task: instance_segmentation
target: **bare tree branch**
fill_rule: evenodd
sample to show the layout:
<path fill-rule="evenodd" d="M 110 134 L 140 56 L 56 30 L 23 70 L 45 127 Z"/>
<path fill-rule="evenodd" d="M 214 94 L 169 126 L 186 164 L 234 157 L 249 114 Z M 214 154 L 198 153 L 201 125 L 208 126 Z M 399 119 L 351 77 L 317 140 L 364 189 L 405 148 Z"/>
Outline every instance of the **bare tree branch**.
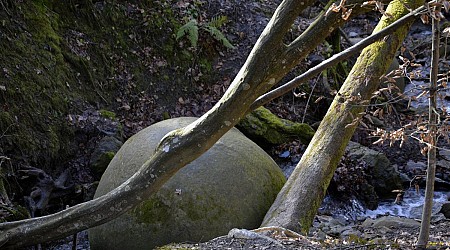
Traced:
<path fill-rule="evenodd" d="M 287 93 L 318 74 L 324 70 L 335 65 L 344 60 L 356 54 L 369 45 L 381 39 L 395 31 L 399 27 L 415 18 L 425 10 L 426 10 L 426 6 L 421 6 L 380 31 L 367 37 L 349 48 L 333 56 L 310 69 L 301 75 L 296 77 L 287 83 L 259 97 L 251 106 L 251 111 L 269 102 L 274 99 L 279 97 Z"/>
<path fill-rule="evenodd" d="M 434 187 L 436 167 L 436 157 L 437 135 L 437 120 L 438 116 L 436 112 L 437 108 L 437 93 L 438 89 L 437 85 L 438 77 L 439 53 L 440 32 L 439 23 L 439 16 L 433 13 L 440 13 L 442 5 L 439 3 L 431 9 L 431 13 L 432 25 L 432 44 L 431 67 L 430 77 L 429 110 L 429 131 L 428 138 L 429 142 L 428 149 L 428 160 L 425 195 L 425 199 L 422 214 L 422 218 L 419 236 L 417 246 L 418 249 L 426 249 L 429 238 L 430 226 L 433 202 Z"/>

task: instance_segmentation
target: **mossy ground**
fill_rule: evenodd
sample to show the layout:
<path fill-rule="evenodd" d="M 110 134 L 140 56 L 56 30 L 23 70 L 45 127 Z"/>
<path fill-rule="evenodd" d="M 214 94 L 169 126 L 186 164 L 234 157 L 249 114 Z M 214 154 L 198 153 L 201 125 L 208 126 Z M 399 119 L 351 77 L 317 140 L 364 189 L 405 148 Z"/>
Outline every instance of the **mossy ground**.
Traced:
<path fill-rule="evenodd" d="M 185 94 L 190 91 L 189 84 L 182 80 L 193 59 L 198 59 L 201 65 L 206 65 L 204 69 L 210 69 L 210 59 L 203 58 L 202 55 L 181 47 L 173 37 L 182 20 L 179 13 L 174 13 L 173 8 L 174 1 L 142 1 L 138 3 L 126 2 L 97 2 L 83 1 L 75 3 L 64 3 L 52 0 L 41 1 L 5 2 L 5 10 L 0 11 L 0 58 L 2 71 L 0 75 L 0 146 L 2 155 L 13 156 L 48 170 L 65 164 L 74 154 L 76 146 L 74 144 L 75 128 L 68 122 L 69 114 L 79 114 L 88 107 L 103 109 L 102 115 L 108 118 L 116 118 L 116 111 L 122 106 L 133 105 L 124 101 L 130 99 L 139 100 L 141 93 L 158 98 L 158 104 L 164 107 L 176 103 L 180 92 Z"/>

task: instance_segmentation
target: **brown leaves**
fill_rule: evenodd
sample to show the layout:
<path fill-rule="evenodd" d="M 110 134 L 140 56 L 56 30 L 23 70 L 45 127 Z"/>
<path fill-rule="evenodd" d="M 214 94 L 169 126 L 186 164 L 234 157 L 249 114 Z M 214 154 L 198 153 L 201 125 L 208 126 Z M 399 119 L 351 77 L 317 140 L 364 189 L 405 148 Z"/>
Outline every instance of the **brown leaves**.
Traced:
<path fill-rule="evenodd" d="M 341 11 L 342 11 L 342 19 L 347 21 L 352 12 L 352 9 L 347 9 L 345 6 L 345 4 L 346 0 L 341 0 L 340 4 L 338 5 L 337 5 L 334 3 L 330 6 L 325 15 L 326 17 L 329 13 L 333 12 L 337 13 Z"/>
<path fill-rule="evenodd" d="M 387 131 L 383 129 L 377 128 L 375 132 L 371 133 L 380 139 L 372 143 L 375 144 L 379 144 L 381 145 L 385 143 L 385 142 L 389 142 L 389 145 L 392 146 L 395 142 L 400 141 L 400 147 L 402 147 L 404 143 L 407 139 L 408 137 L 406 136 L 404 128 L 402 128 L 392 131 Z"/>
<path fill-rule="evenodd" d="M 420 18 L 424 24 L 428 24 L 430 20 L 430 17 L 434 19 L 439 21 L 444 20 L 446 19 L 442 11 L 444 11 L 448 13 L 450 8 L 450 2 L 448 1 L 435 1 L 437 2 L 433 2 L 427 3 L 427 13 L 422 14 Z"/>
<path fill-rule="evenodd" d="M 428 151 L 435 143 L 433 133 L 437 135 L 448 143 L 450 143 L 450 137 L 449 139 L 450 129 L 450 116 L 446 116 L 446 118 L 442 121 L 438 121 L 438 128 L 436 132 L 432 131 L 429 126 L 428 122 L 421 116 L 415 117 L 415 119 L 404 125 L 400 129 L 389 131 L 383 129 L 377 128 L 376 131 L 372 132 L 372 135 L 379 138 L 372 144 L 378 144 L 380 145 L 388 142 L 391 147 L 395 142 L 400 141 L 400 148 L 406 142 L 408 138 L 412 138 L 416 140 L 420 143 L 425 145 L 421 150 L 421 154 L 426 155 Z"/>
<path fill-rule="evenodd" d="M 383 15 L 387 14 L 384 9 L 384 4 L 380 1 L 370 0 L 372 1 L 367 1 L 362 4 L 363 8 L 364 6 L 368 6 L 370 5 L 375 6 L 375 10 L 377 10 Z"/>

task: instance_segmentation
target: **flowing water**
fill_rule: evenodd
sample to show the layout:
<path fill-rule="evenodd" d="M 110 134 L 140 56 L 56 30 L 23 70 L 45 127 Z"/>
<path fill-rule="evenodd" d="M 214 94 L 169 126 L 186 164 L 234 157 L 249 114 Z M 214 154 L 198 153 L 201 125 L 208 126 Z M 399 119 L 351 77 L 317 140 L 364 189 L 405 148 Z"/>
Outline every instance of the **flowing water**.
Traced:
<path fill-rule="evenodd" d="M 418 195 L 415 190 L 407 190 L 404 195 L 403 202 L 400 204 L 395 204 L 394 199 L 384 200 L 380 202 L 378 207 L 374 210 L 366 209 L 360 201 L 354 198 L 344 201 L 328 196 L 325 198 L 319 210 L 319 214 L 326 214 L 331 215 L 335 218 L 340 218 L 348 222 L 367 219 L 365 218 L 375 218 L 379 216 L 384 216 L 388 215 L 402 217 L 417 219 L 420 219 L 422 214 L 422 209 L 424 201 L 424 190 L 420 190 Z M 447 202 L 450 197 L 450 192 L 434 192 L 433 207 L 433 214 L 438 213 L 443 203 Z"/>
<path fill-rule="evenodd" d="M 418 195 L 415 190 L 409 190 L 405 192 L 403 202 L 400 204 L 395 204 L 393 200 L 389 200 L 381 202 L 376 210 L 367 210 L 361 215 L 368 217 L 374 218 L 380 215 L 389 215 L 409 218 L 420 219 L 421 217 L 424 200 L 424 190 L 420 190 Z M 433 207 L 433 214 L 437 213 L 440 209 L 443 203 L 444 203 L 448 200 L 450 193 L 446 192 L 434 192 Z"/>

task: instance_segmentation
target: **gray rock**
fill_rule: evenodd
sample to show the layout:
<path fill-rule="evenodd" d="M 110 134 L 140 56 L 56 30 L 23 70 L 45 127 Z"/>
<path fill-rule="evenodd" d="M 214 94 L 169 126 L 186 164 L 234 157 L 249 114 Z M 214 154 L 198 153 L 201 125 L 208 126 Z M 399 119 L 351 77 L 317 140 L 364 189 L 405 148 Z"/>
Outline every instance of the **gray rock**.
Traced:
<path fill-rule="evenodd" d="M 448 219 L 447 218 L 443 213 L 438 213 L 431 216 L 431 223 L 433 224 L 437 224 L 442 222 Z"/>
<path fill-rule="evenodd" d="M 441 213 L 448 219 L 450 219 L 450 202 L 446 202 L 448 203 L 444 203 L 441 208 L 440 210 L 440 214 Z"/>
<path fill-rule="evenodd" d="M 101 176 L 106 169 L 108 165 L 113 158 L 115 154 L 120 148 L 124 144 L 114 137 L 110 136 L 106 136 L 99 141 L 91 156 L 90 162 L 90 166 L 92 170 L 96 175 Z"/>
<path fill-rule="evenodd" d="M 450 188 L 450 182 L 437 177 L 435 177 L 435 190 L 449 190 Z"/>
<path fill-rule="evenodd" d="M 393 195 L 391 191 L 397 189 L 402 189 L 402 181 L 399 172 L 391 165 L 389 160 L 383 153 L 370 149 L 359 144 L 360 143 L 350 142 L 347 147 L 348 152 L 347 156 L 356 161 L 361 160 L 367 163 L 371 171 L 372 177 L 369 183 L 373 186 L 376 193 L 379 197 L 389 197 Z"/>
<path fill-rule="evenodd" d="M 410 217 L 413 218 L 417 219 L 421 219 L 422 215 L 423 207 L 423 205 L 419 205 L 421 206 L 412 207 L 410 213 Z M 442 206 L 441 204 L 434 202 L 433 201 L 432 211 L 432 215 L 436 215 L 440 210 Z"/>
<path fill-rule="evenodd" d="M 323 232 L 329 235 L 336 236 L 342 235 L 344 231 L 345 233 L 347 230 L 350 235 L 353 231 L 352 232 L 352 227 L 349 222 L 341 218 L 335 218 L 331 216 L 325 215 L 316 215 L 316 220 L 321 222 L 315 224 L 314 227 L 318 230 Z"/>
<path fill-rule="evenodd" d="M 436 164 L 437 164 L 437 166 L 444 168 L 442 169 L 450 170 L 450 161 L 446 160 L 438 160 Z"/>
<path fill-rule="evenodd" d="M 195 241 L 205 241 L 221 235 L 225 235 L 233 228 L 257 228 L 285 181 L 283 174 L 277 165 L 265 152 L 236 129 L 232 130 L 226 134 L 209 150 L 196 160 L 178 172 L 152 197 L 143 201 L 138 207 L 115 220 L 90 230 L 89 233 L 92 249 L 152 249 L 156 246 L 164 245 L 172 242 Z M 129 139 L 118 152 L 103 175 L 96 193 L 96 197 L 101 196 L 120 184 L 136 172 L 145 161 L 149 159 L 158 143 L 164 135 L 170 131 L 187 125 L 197 118 L 177 118 L 155 124 L 143 130 Z"/>
<path fill-rule="evenodd" d="M 411 161 L 408 161 L 405 167 L 405 170 L 410 173 L 416 175 L 420 174 L 424 174 L 426 170 L 427 166 L 426 163 L 420 162 L 416 162 L 409 160 Z"/>
<path fill-rule="evenodd" d="M 447 161 L 450 161 L 450 151 L 447 149 L 439 149 L 438 152 L 440 157 Z"/>
<path fill-rule="evenodd" d="M 421 223 L 417 221 L 412 219 L 389 216 L 385 216 L 375 219 L 373 219 L 369 218 L 364 221 L 361 226 L 364 228 L 382 228 L 384 227 L 389 229 L 396 228 L 419 228 Z"/>
<path fill-rule="evenodd" d="M 352 226 L 346 226 L 343 231 L 342 230 L 341 236 L 351 236 L 351 235 L 355 236 L 362 237 L 362 236 L 361 232 L 357 230 Z"/>

